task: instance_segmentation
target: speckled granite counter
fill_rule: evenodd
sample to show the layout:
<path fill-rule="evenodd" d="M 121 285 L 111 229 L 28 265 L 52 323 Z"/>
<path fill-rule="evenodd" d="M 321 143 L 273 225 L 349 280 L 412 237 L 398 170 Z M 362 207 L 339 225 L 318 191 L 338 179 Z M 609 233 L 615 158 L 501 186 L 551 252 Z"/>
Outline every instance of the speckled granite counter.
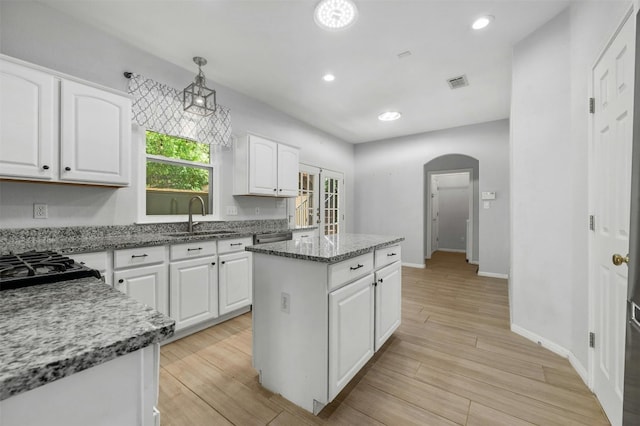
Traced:
<path fill-rule="evenodd" d="M 196 230 L 201 232 L 227 230 L 230 234 L 220 235 L 197 235 L 171 236 L 166 234 L 186 231 L 186 223 L 180 223 L 89 227 L 43 228 L 32 228 L 0 230 L 0 255 L 24 252 L 34 250 L 40 251 L 47 250 L 57 251 L 63 254 L 91 252 L 117 249 L 185 243 L 191 241 L 247 237 L 256 234 L 279 231 L 288 229 L 286 220 L 265 220 L 257 221 L 210 222 L 201 224 Z M 301 229 L 314 229 L 318 227 L 298 228 Z"/>
<path fill-rule="evenodd" d="M 0 401 L 13 396 L 89 368 L 163 340 L 173 334 L 175 321 L 127 296 L 94 278 L 86 278 L 0 292 L 0 390 Z"/>
<path fill-rule="evenodd" d="M 403 241 L 404 237 L 385 236 L 362 234 L 339 234 L 301 240 L 270 243 L 247 247 L 245 250 L 259 253 L 320 262 L 333 263 L 348 259 L 371 251 Z"/>

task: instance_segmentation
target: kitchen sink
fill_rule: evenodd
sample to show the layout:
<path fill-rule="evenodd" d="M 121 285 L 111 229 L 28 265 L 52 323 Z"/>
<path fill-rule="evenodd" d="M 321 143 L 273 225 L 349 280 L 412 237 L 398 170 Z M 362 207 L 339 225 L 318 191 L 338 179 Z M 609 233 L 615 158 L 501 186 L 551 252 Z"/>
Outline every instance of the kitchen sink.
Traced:
<path fill-rule="evenodd" d="M 178 237 L 199 236 L 224 236 L 236 234 L 236 232 L 225 230 L 213 230 L 209 231 L 205 230 L 201 230 L 203 231 L 185 232 L 166 233 L 162 235 L 173 237 Z"/>

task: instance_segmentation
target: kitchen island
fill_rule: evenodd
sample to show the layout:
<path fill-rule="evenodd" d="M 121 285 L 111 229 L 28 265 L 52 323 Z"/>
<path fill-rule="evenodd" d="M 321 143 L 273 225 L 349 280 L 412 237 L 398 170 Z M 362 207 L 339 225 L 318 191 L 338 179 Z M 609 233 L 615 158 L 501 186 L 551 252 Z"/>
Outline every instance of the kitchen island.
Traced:
<path fill-rule="evenodd" d="M 287 241 L 247 247 L 253 254 L 254 267 L 253 344 L 253 364 L 258 371 L 261 384 L 266 388 L 281 395 L 309 411 L 318 414 L 325 405 L 332 401 L 400 325 L 401 311 L 401 249 L 399 244 L 405 238 L 359 234 L 338 234 L 294 241 Z"/>
<path fill-rule="evenodd" d="M 157 402 L 159 362 L 159 342 L 173 334 L 175 321 L 130 298 L 95 278 L 84 278 L 3 291 L 0 295 L 0 334 L 2 341 L 0 348 L 0 422 L 3 426 L 52 425 L 154 425 L 154 406 Z"/>

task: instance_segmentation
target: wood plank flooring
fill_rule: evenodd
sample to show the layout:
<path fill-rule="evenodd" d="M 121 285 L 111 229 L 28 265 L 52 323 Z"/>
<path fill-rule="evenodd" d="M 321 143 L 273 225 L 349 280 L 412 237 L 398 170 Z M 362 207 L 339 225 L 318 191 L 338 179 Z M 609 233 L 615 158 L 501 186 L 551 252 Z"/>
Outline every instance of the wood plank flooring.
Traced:
<path fill-rule="evenodd" d="M 162 426 L 229 425 L 493 425 L 609 425 L 598 402 L 566 360 L 509 331 L 508 287 L 505 280 L 477 277 L 475 266 L 466 263 L 462 254 L 436 252 L 425 269 L 403 268 L 403 315 L 401 327 L 358 375 L 319 416 L 315 416 L 261 387 L 251 363 L 251 313 L 246 314 L 161 347 L 160 406 Z"/>

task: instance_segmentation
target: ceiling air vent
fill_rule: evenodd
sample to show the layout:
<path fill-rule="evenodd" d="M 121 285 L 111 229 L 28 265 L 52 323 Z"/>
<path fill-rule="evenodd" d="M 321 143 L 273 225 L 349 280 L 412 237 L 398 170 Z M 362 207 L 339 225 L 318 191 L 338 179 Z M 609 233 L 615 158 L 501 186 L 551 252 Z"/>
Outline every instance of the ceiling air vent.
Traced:
<path fill-rule="evenodd" d="M 451 89 L 456 89 L 470 85 L 469 84 L 466 75 L 462 75 L 462 76 L 455 77 L 447 80 L 448 83 Z"/>

